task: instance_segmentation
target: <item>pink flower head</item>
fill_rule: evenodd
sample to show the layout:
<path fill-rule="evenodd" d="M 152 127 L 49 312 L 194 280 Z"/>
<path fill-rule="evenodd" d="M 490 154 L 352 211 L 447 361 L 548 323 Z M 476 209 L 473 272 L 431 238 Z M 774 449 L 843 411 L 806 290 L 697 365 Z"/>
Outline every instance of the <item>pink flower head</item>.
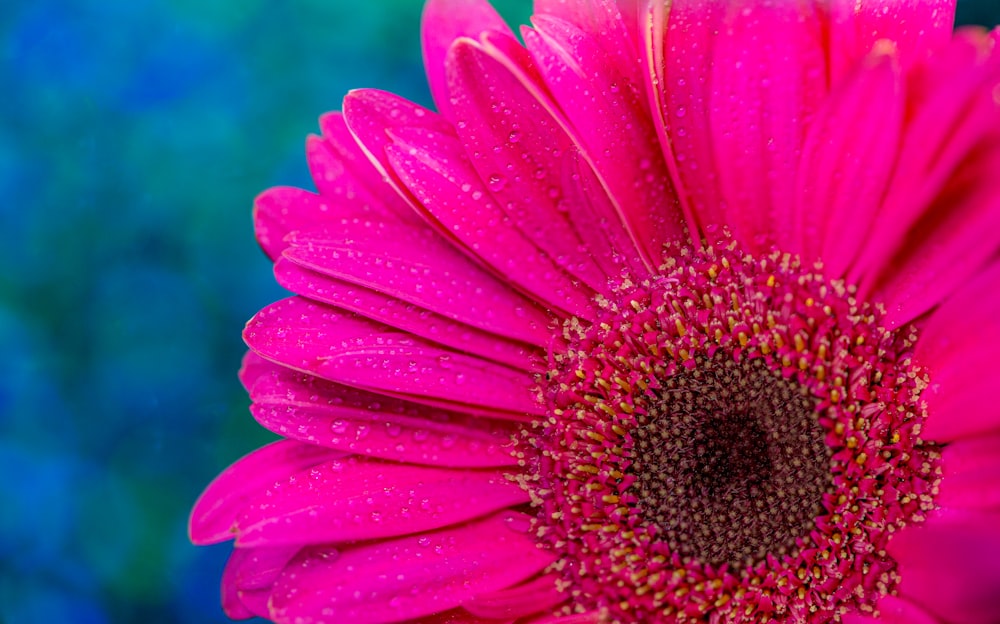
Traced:
<path fill-rule="evenodd" d="M 523 43 L 482 0 L 429 0 L 424 14 L 424 56 L 438 113 L 378 90 L 353 91 L 306 144 L 317 191 L 270 188 L 254 206 L 257 235 L 282 285 L 298 295 L 269 306 L 248 323 L 244 336 L 250 348 L 241 373 L 259 423 L 286 438 L 238 460 L 209 486 L 191 513 L 191 537 L 199 545 L 236 539 L 223 579 L 223 608 L 233 619 L 261 615 L 277 622 L 580 623 L 866 622 L 995 624 L 1000 621 L 1000 408 L 995 352 L 1000 335 L 1000 62 L 996 33 L 950 30 L 955 6 L 947 0 L 685 0 L 663 1 L 539 0 Z"/>

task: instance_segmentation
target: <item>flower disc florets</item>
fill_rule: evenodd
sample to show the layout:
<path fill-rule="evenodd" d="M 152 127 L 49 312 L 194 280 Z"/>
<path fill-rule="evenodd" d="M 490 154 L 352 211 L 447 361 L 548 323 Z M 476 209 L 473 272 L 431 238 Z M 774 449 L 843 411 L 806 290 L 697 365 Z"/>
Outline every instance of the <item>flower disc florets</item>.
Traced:
<path fill-rule="evenodd" d="M 611 298 L 601 300 L 599 318 L 591 325 L 574 319 L 564 324 L 551 353 L 546 396 L 552 416 L 533 430 L 530 442 L 538 452 L 537 480 L 528 483 L 540 508 L 539 535 L 562 556 L 557 565 L 578 608 L 604 609 L 610 622 L 713 622 L 835 620 L 848 609 L 866 609 L 895 586 L 895 564 L 884 550 L 890 534 L 930 510 L 937 471 L 937 449 L 920 442 L 922 372 L 911 362 L 914 329 L 886 330 L 876 307 L 858 302 L 849 286 L 823 278 L 818 267 L 802 267 L 795 257 L 776 252 L 757 257 L 743 253 L 727 235 L 701 249 L 673 246 L 657 276 L 641 281 L 621 280 Z"/>

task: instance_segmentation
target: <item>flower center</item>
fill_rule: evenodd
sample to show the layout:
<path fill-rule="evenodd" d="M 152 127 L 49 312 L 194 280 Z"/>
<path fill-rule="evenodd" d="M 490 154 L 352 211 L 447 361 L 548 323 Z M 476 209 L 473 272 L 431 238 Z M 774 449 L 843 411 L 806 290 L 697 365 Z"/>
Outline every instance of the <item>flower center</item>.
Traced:
<path fill-rule="evenodd" d="M 802 267 L 794 257 L 776 252 L 757 258 L 744 253 L 725 233 L 701 249 L 672 245 L 657 276 L 639 282 L 624 278 L 600 304 L 596 319 L 569 319 L 554 338 L 544 393 L 551 415 L 526 435 L 533 452 L 525 483 L 539 509 L 538 536 L 562 557 L 555 567 L 563 576 L 575 609 L 603 609 L 610 622 L 801 621 L 818 612 L 833 614 L 868 608 L 896 585 L 895 564 L 884 551 L 890 533 L 932 510 L 939 452 L 918 437 L 924 414 L 918 395 L 928 381 L 910 358 L 916 335 L 911 328 L 888 331 L 877 308 L 857 301 L 846 285 L 825 279 L 817 267 Z"/>
<path fill-rule="evenodd" d="M 717 565 L 728 563 L 735 568 L 763 560 L 768 553 L 785 554 L 795 549 L 795 539 L 807 534 L 822 509 L 822 495 L 831 490 L 830 451 L 824 441 L 824 431 L 816 419 L 816 402 L 802 386 L 768 370 L 762 359 L 735 361 L 719 352 L 711 359 L 697 357 L 694 369 L 681 371 L 665 380 L 649 413 L 636 418 L 628 472 L 636 478 L 637 509 L 658 528 L 658 534 L 675 553 Z"/>

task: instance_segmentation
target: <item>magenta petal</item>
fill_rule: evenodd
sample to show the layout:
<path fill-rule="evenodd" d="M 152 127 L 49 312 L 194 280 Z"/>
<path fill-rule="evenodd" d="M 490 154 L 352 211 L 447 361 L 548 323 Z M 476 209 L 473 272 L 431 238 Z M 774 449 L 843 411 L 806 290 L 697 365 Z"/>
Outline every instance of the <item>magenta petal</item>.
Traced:
<path fill-rule="evenodd" d="M 891 40 L 897 49 L 904 65 L 908 66 L 921 59 L 929 52 L 947 45 L 954 21 L 956 3 L 952 0 L 897 0 L 890 2 L 831 2 L 826 5 L 830 14 L 830 56 L 831 78 L 834 83 L 851 71 L 856 62 L 869 54 L 876 43 L 881 39 Z"/>
<path fill-rule="evenodd" d="M 298 298 L 290 298 L 271 305 L 261 311 L 247 325 L 243 338 L 253 350 L 266 359 L 345 385 L 424 402 L 429 398 L 495 410 L 525 414 L 541 413 L 544 409 L 534 393 L 535 381 L 531 374 L 433 345 L 412 335 L 394 330 L 349 313 Z"/>
<path fill-rule="evenodd" d="M 558 605 L 568 600 L 568 595 L 558 590 L 556 584 L 559 577 L 555 574 L 548 574 L 523 584 L 494 592 L 482 594 L 463 604 L 464 608 L 474 614 L 491 619 L 518 618 L 537 613 L 550 611 Z"/>
<path fill-rule="evenodd" d="M 635 281 L 640 281 L 649 275 L 649 270 L 644 263 L 634 240 L 614 205 L 591 167 L 578 155 L 568 161 L 563 173 L 568 201 L 575 208 L 569 213 L 575 230 L 593 255 L 595 261 L 609 278 L 615 280 L 626 274 Z"/>
<path fill-rule="evenodd" d="M 947 445 L 942 452 L 942 463 L 944 471 L 936 501 L 941 506 L 953 508 L 992 510 L 1000 511 L 1000 434 L 969 439 L 962 439 Z"/>
<path fill-rule="evenodd" d="M 574 253 L 564 257 L 564 266 L 560 267 L 519 229 L 492 198 L 487 186 L 479 178 L 457 140 L 440 134 L 400 131 L 394 134 L 395 144 L 386 149 L 393 169 L 405 185 L 443 227 L 453 234 L 469 253 L 479 258 L 510 282 L 551 308 L 582 316 L 589 316 L 591 290 L 573 279 L 572 275 L 585 274 L 594 283 L 604 285 L 594 276 L 592 260 L 588 257 L 581 263 L 584 254 Z"/>
<path fill-rule="evenodd" d="M 572 258 L 582 279 L 589 284 L 601 284 L 601 274 L 581 245 L 566 215 L 565 191 L 562 187 L 562 162 L 576 145 L 547 107 L 540 86 L 532 81 L 527 58 L 509 59 L 495 47 L 494 37 L 487 46 L 462 38 L 449 51 L 447 69 L 455 117 L 462 120 L 455 128 L 479 178 L 485 181 L 490 193 L 517 228 L 551 258 Z M 516 74 L 507 64 L 523 69 Z M 521 48 L 519 56 L 527 54 Z"/>
<path fill-rule="evenodd" d="M 925 291 L 910 308 L 927 304 L 919 299 L 940 300 L 951 284 L 935 284 L 936 275 L 917 275 L 919 270 L 940 269 L 940 263 L 964 241 L 955 241 L 966 232 L 969 218 L 989 218 L 982 209 L 987 205 L 995 183 L 994 177 L 981 172 L 996 167 L 995 104 L 991 91 L 1000 78 L 1000 54 L 990 55 L 991 44 L 980 33 L 959 33 L 949 48 L 930 60 L 909 78 L 907 86 L 909 93 L 908 116 L 893 177 L 872 231 L 878 234 L 868 239 L 848 278 L 860 285 L 860 295 L 868 297 L 877 286 L 887 290 L 896 299 L 907 290 Z M 957 270 L 944 272 L 943 277 L 961 280 L 968 276 L 968 267 L 983 261 L 982 237 L 972 236 L 967 242 L 973 245 L 967 257 L 959 256 Z M 936 226 L 946 227 L 945 246 L 937 241 Z M 941 252 L 921 262 L 920 254 L 941 247 Z M 928 235 L 935 236 L 933 246 L 924 248 Z M 905 310 L 910 319 L 924 310 Z M 908 257 L 906 252 L 920 249 L 916 257 Z M 890 313 L 899 317 L 899 311 L 890 307 Z M 951 218 L 957 212 L 963 213 L 960 219 Z M 905 316 L 894 320 L 898 323 L 907 321 Z"/>
<path fill-rule="evenodd" d="M 725 206 L 726 221 L 739 239 L 754 251 L 766 249 L 773 243 L 782 249 L 792 237 L 790 224 L 795 194 L 795 182 L 806 124 L 826 92 L 825 61 L 822 54 L 821 21 L 813 10 L 800 3 L 783 2 L 771 4 L 730 3 L 721 33 L 714 42 L 709 121 L 717 172 Z M 686 109 L 699 103 L 679 104 Z"/>
<path fill-rule="evenodd" d="M 250 410 L 263 426 L 286 437 L 362 455 L 409 463 L 464 467 L 508 466 L 517 462 L 510 450 L 511 438 L 519 429 L 519 424 L 441 410 L 339 385 L 267 362 L 251 352 L 247 355 L 241 377 L 254 403 Z"/>
<path fill-rule="evenodd" d="M 287 246 L 285 238 L 289 232 L 304 227 L 312 227 L 334 218 L 334 202 L 321 196 L 301 189 L 290 187 L 273 187 L 263 192 L 255 199 L 253 215 L 256 237 L 266 254 L 273 260 L 278 258 Z"/>
<path fill-rule="evenodd" d="M 924 325 L 915 352 L 917 360 L 929 370 L 931 383 L 922 395 L 928 406 L 928 418 L 922 433 L 930 440 L 947 441 L 1000 429 L 1000 405 L 996 400 L 995 378 L 982 372 L 995 368 L 996 346 L 1000 340 L 1000 263 L 996 263 L 960 289 L 934 311 Z"/>
<path fill-rule="evenodd" d="M 874 53 L 829 99 L 813 120 L 807 132 L 798 177 L 797 205 L 792 216 L 795 223 L 789 251 L 800 253 L 809 261 L 821 259 L 827 276 L 842 277 L 861 246 L 878 211 L 895 162 L 900 137 L 904 106 L 897 59 L 891 54 Z"/>
<path fill-rule="evenodd" d="M 643 74 L 640 66 L 635 62 L 639 55 L 638 42 L 634 32 L 634 14 L 630 14 L 626 3 L 617 3 L 613 0 L 535 0 L 533 7 L 535 16 L 551 16 L 571 24 L 601 46 L 605 63 L 610 69 L 609 73 L 619 75 L 630 85 L 641 93 L 643 89 Z"/>
<path fill-rule="evenodd" d="M 456 39 L 463 37 L 478 39 L 483 32 L 490 31 L 513 37 L 513 33 L 495 9 L 485 0 L 429 0 L 424 7 L 421 31 L 424 63 L 432 94 L 439 111 L 446 116 L 450 116 L 449 92 L 445 69 L 445 60 L 449 49 Z"/>
<path fill-rule="evenodd" d="M 1000 541 L 1000 513 L 957 513 L 941 509 L 924 523 L 910 526 L 899 533 L 889 543 L 888 552 L 899 564 L 900 594 L 945 621 L 966 624 L 994 624 L 1000 620 Z"/>
<path fill-rule="evenodd" d="M 358 546 L 327 558 L 323 548 L 306 549 L 278 580 L 273 594 L 271 615 L 278 623 L 293 622 L 298 618 L 350 622 L 398 622 L 452 609 L 482 593 L 493 592 L 518 583 L 536 574 L 553 561 L 552 555 L 536 547 L 533 538 L 527 534 L 528 517 L 511 512 L 505 512 L 472 523 L 399 539 Z"/>
<path fill-rule="evenodd" d="M 280 258 L 274 265 L 275 276 L 279 284 L 291 291 L 311 299 L 357 313 L 375 321 L 428 339 L 443 345 L 517 368 L 533 370 L 539 367 L 539 351 L 521 340 L 531 339 L 530 335 L 519 332 L 516 339 L 498 336 L 454 320 L 382 293 L 299 266 L 285 258 Z"/>
<path fill-rule="evenodd" d="M 498 470 L 454 470 L 414 466 L 352 457 L 317 465 L 269 488 L 246 506 L 236 522 L 236 545 L 243 547 L 272 546 L 285 544 L 340 543 L 408 535 L 464 522 L 509 507 L 529 502 L 528 493 Z"/>
<path fill-rule="evenodd" d="M 236 619 L 245 619 L 255 616 L 268 617 L 268 603 L 273 585 L 284 568 L 300 549 L 300 545 L 269 548 L 237 548 L 232 551 L 222 577 L 222 599 L 223 609 L 228 617 Z"/>
<path fill-rule="evenodd" d="M 661 149 L 658 137 L 647 107 L 641 84 L 629 84 L 626 77 L 614 71 L 609 57 L 598 41 L 569 23 L 554 17 L 539 16 L 534 19 L 536 30 L 523 30 L 526 44 L 553 95 L 573 127 L 584 156 L 601 176 L 645 257 L 657 265 L 662 259 L 664 244 L 681 237 L 682 220 L 679 205 Z"/>
<path fill-rule="evenodd" d="M 249 555 L 248 551 L 241 549 L 234 549 L 231 553 L 222 575 L 221 584 L 221 605 L 224 613 L 231 619 L 241 620 L 254 617 L 259 614 L 248 607 L 241 598 L 240 589 L 236 581 L 236 575 L 243 562 Z"/>
<path fill-rule="evenodd" d="M 875 617 L 853 613 L 843 615 L 843 624 L 940 624 L 940 621 L 933 617 L 917 606 L 910 602 L 891 595 L 881 597 L 876 605 L 879 616 Z"/>
<path fill-rule="evenodd" d="M 292 441 L 282 440 L 256 450 L 237 461 L 224 471 L 207 487 L 193 507 L 189 523 L 190 540 L 197 545 L 217 543 L 235 537 L 232 531 L 235 519 L 250 498 L 260 490 L 298 471 L 337 457 L 342 457 L 344 453 Z"/>
<path fill-rule="evenodd" d="M 395 222 L 344 218 L 328 227 L 292 233 L 287 238 L 289 246 L 284 252 L 284 257 L 304 268 L 364 287 L 497 335 L 543 344 L 549 332 L 549 316 L 532 302 L 478 267 L 429 229 L 420 230 Z"/>
<path fill-rule="evenodd" d="M 995 176 L 1000 167 L 999 135 L 995 133 L 981 148 L 968 155 L 968 160 L 944 188 L 922 217 L 913 225 L 896 256 L 884 267 L 879 286 L 872 291 L 872 297 L 886 304 L 889 327 L 899 326 L 911 321 L 935 306 L 956 288 L 966 282 L 1000 251 L 1000 243 L 994 233 L 1000 230 L 1000 181 Z"/>
<path fill-rule="evenodd" d="M 656 107 L 654 121 L 658 125 L 666 160 L 676 169 L 678 191 L 702 227 L 723 224 L 725 220 L 709 124 L 710 103 L 714 87 L 710 79 L 716 34 L 722 26 L 726 2 L 699 0 L 674 0 L 669 7 L 669 29 L 664 3 L 650 0 L 643 9 L 641 31 L 646 49 L 645 57 L 647 88 Z"/>

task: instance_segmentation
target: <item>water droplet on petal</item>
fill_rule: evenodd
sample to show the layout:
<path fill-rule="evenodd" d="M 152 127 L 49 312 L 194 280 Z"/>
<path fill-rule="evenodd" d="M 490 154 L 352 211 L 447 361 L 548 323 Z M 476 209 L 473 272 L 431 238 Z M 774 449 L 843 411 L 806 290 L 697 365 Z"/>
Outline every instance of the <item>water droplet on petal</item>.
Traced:
<path fill-rule="evenodd" d="M 489 177 L 488 182 L 488 187 L 493 191 L 500 191 L 505 187 L 506 183 L 506 179 L 502 176 L 498 174 L 494 174 Z"/>

